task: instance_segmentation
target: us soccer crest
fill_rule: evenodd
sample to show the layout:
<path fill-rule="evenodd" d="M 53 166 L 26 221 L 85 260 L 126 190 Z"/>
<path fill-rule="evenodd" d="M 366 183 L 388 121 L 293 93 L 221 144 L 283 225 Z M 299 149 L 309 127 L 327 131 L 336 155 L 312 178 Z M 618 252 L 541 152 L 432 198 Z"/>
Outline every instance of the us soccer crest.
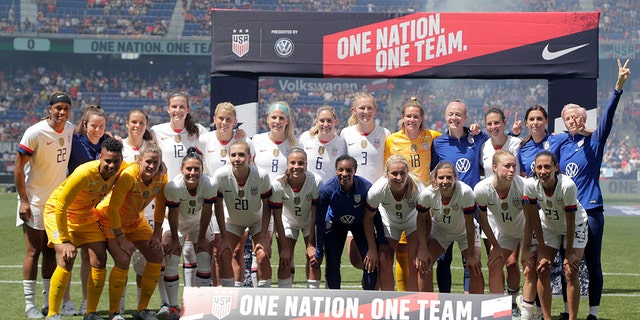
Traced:
<path fill-rule="evenodd" d="M 361 195 L 359 194 L 355 194 L 354 197 L 354 201 L 357 205 L 358 204 L 361 202 Z"/>
<path fill-rule="evenodd" d="M 250 37 L 248 33 L 250 31 L 247 29 L 237 29 L 239 30 L 234 29 L 232 37 L 232 52 L 239 57 L 243 57 L 245 55 L 249 52 L 249 39 Z"/>
<path fill-rule="evenodd" d="M 256 196 L 258 193 L 258 187 L 256 186 L 251 186 L 250 191 L 251 189 L 251 194 L 252 196 Z"/>
<path fill-rule="evenodd" d="M 212 297 L 211 314 L 218 319 L 222 319 L 229 315 L 231 311 L 232 307 L 232 296 L 228 295 L 217 295 Z"/>

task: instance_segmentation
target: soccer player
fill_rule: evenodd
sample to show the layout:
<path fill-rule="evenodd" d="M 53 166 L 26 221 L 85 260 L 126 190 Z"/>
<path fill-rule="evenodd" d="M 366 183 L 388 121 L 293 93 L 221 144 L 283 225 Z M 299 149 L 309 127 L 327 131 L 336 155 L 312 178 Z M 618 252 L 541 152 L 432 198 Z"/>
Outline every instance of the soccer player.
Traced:
<path fill-rule="evenodd" d="M 55 251 L 47 246 L 48 240 L 45 231 L 43 211 L 45 204 L 54 189 L 65 179 L 72 139 L 73 126 L 68 120 L 71 113 L 71 98 L 64 92 L 57 91 L 52 93 L 49 99 L 49 115 L 43 120 L 28 128 L 25 132 L 19 144 L 15 161 L 14 178 L 19 200 L 18 202 L 16 226 L 22 226 L 26 247 L 26 254 L 23 263 L 23 290 L 25 298 L 25 314 L 27 318 L 43 318 L 44 316 L 37 307 L 35 294 L 37 283 L 38 260 L 42 253 L 42 267 L 41 272 L 44 297 L 43 307 L 47 309 L 49 304 L 48 297 L 50 279 L 55 267 Z"/>
<path fill-rule="evenodd" d="M 551 286 L 550 279 L 552 263 L 560 247 L 565 247 L 565 255 L 563 263 L 564 272 L 567 279 L 567 296 L 569 308 L 569 319 L 573 320 L 577 318 L 580 296 L 580 285 L 578 275 L 578 270 L 587 241 L 588 228 L 587 223 L 587 213 L 577 199 L 577 188 L 572 179 L 560 173 L 558 161 L 554 154 L 548 151 L 542 151 L 535 157 L 534 178 L 525 181 L 524 190 L 524 210 L 526 218 L 531 220 L 531 224 L 536 236 L 539 253 L 536 268 L 538 275 L 538 293 L 541 298 L 543 314 L 545 319 L 551 319 Z M 531 307 L 531 301 L 525 301 L 523 308 Z M 544 214 L 538 214 L 538 205 Z"/>
<path fill-rule="evenodd" d="M 263 287 L 270 287 L 272 272 L 269 261 L 271 254 L 271 241 L 267 238 L 271 235 L 268 231 L 271 214 L 268 201 L 272 192 L 269 174 L 264 170 L 248 163 L 251 156 L 249 144 L 241 139 L 232 143 L 229 148 L 230 165 L 226 165 L 214 172 L 214 180 L 217 186 L 219 200 L 215 204 L 216 216 L 222 216 L 226 205 L 228 213 L 226 223 L 220 226 L 222 239 L 225 239 L 225 244 L 218 246 L 220 269 L 220 280 L 223 287 L 234 286 L 234 270 L 232 266 L 232 254 L 226 250 L 227 246 L 235 249 L 247 228 L 250 232 L 253 246 L 253 251 L 256 256 L 258 267 L 257 273 L 258 281 L 254 286 Z"/>
<path fill-rule="evenodd" d="M 208 131 L 205 127 L 196 122 L 190 112 L 191 111 L 187 95 L 178 92 L 170 95 L 167 99 L 167 112 L 170 118 L 168 122 L 163 123 L 152 126 L 150 130 L 154 140 L 164 152 L 162 157 L 167 169 L 169 181 L 181 174 L 182 158 L 186 156 L 188 148 L 192 146 L 196 146 L 200 135 Z M 197 264 L 193 241 L 187 237 L 183 246 L 183 269 L 185 286 L 195 286 Z M 168 314 L 169 310 L 169 306 L 167 301 L 161 301 L 161 307 L 157 315 L 164 316 Z M 161 274 L 161 279 L 158 285 L 163 287 L 164 278 Z M 160 289 L 162 299 L 162 290 Z"/>
<path fill-rule="evenodd" d="M 333 167 L 335 160 L 339 156 L 347 152 L 346 144 L 343 138 L 336 134 L 335 128 L 338 123 L 337 115 L 333 107 L 326 105 L 319 107 L 316 114 L 316 122 L 312 128 L 302 134 L 299 141 L 300 148 L 303 148 L 309 160 L 307 163 L 307 170 L 320 176 L 323 182 L 328 181 L 335 173 Z"/>
<path fill-rule="evenodd" d="M 425 284 L 420 290 L 429 292 L 433 292 L 433 281 L 432 266 L 434 262 L 433 257 L 440 257 L 453 242 L 457 242 L 464 258 L 470 275 L 469 292 L 473 294 L 482 294 L 484 290 L 484 280 L 481 268 L 480 253 L 481 248 L 479 231 L 474 219 L 474 214 L 476 210 L 475 198 L 472 188 L 457 179 L 457 173 L 452 163 L 445 161 L 439 163 L 432 171 L 433 184 L 424 189 L 419 197 L 417 206 L 418 214 L 417 224 L 420 242 L 418 252 L 418 267 Z"/>
<path fill-rule="evenodd" d="M 416 175 L 425 186 L 430 184 L 431 151 L 433 140 L 442 134 L 437 131 L 426 129 L 424 123 L 424 111 L 416 97 L 412 97 L 402 106 L 401 119 L 397 122 L 400 130 L 388 136 L 385 145 L 385 161 L 393 154 L 399 154 L 405 157 L 409 165 L 410 172 Z M 410 268 L 409 263 L 414 264 L 408 259 L 407 246 L 407 240 L 406 235 L 402 233 L 396 249 L 396 282 L 398 291 L 406 291 L 408 286 L 414 287 L 417 283 L 409 283 L 408 273 L 415 271 Z"/>
<path fill-rule="evenodd" d="M 405 157 L 396 154 L 389 157 L 385 164 L 385 176 L 377 180 L 368 191 L 366 203 L 366 212 L 364 220 L 365 232 L 369 247 L 377 247 L 375 242 L 374 217 L 379 210 L 384 228 L 384 234 L 389 242 L 389 246 L 380 246 L 378 256 L 373 252 L 365 262 L 365 269 L 370 270 L 375 269 L 377 260 L 379 260 L 380 274 L 379 285 L 382 290 L 394 291 L 393 263 L 396 250 L 401 234 L 407 233 L 408 255 L 408 268 L 403 272 L 407 275 L 406 290 L 411 291 L 418 291 L 418 275 L 416 265 L 416 259 L 419 240 L 416 226 L 417 216 L 416 205 L 418 197 L 423 187 L 422 183 L 410 173 L 410 167 Z"/>
<path fill-rule="evenodd" d="M 340 289 L 341 281 L 340 262 L 348 231 L 352 233 L 360 255 L 365 258 L 361 264 L 369 267 L 363 270 L 362 285 L 365 290 L 373 290 L 376 286 L 378 267 L 373 263 L 368 263 L 368 259 L 374 259 L 373 254 L 377 251 L 377 247 L 369 247 L 364 230 L 365 204 L 368 191 L 372 184 L 361 176 L 356 176 L 357 160 L 348 155 L 342 155 L 335 161 L 336 175 L 321 187 L 320 191 L 316 222 L 317 238 L 315 259 L 320 261 L 326 252 L 325 278 L 327 289 Z M 383 233 L 377 233 L 377 240 L 378 245 L 388 244 Z M 381 224 L 375 227 L 378 231 L 382 228 Z"/>
<path fill-rule="evenodd" d="M 307 287 L 317 289 L 320 284 L 320 265 L 315 257 L 315 221 L 320 187 L 322 183 L 321 177 L 307 170 L 307 154 L 300 148 L 293 148 L 287 158 L 287 170 L 284 175 L 273 181 L 272 186 L 273 191 L 269 201 L 271 207 L 278 236 L 277 240 L 280 259 L 278 271 L 278 287 L 292 287 L 293 275 L 290 271 L 293 267 L 293 252 L 300 232 L 302 232 L 306 249 L 306 269 Z M 283 230 L 278 230 L 281 224 Z"/>
<path fill-rule="evenodd" d="M 62 319 L 62 315 L 58 313 L 62 297 L 68 285 L 76 255 L 76 247 L 87 247 L 90 258 L 91 272 L 87 282 L 87 307 L 85 320 L 103 319 L 95 313 L 106 276 L 106 244 L 105 239 L 95 216 L 94 207 L 110 191 L 123 167 L 122 162 L 122 143 L 115 139 L 109 138 L 102 142 L 100 159 L 88 162 L 81 165 L 58 186 L 45 205 L 45 226 L 50 245 L 55 249 L 57 257 L 57 266 L 51 280 L 48 319 Z"/>
<path fill-rule="evenodd" d="M 111 193 L 96 206 L 100 225 L 106 239 L 108 249 L 114 260 L 115 265 L 111 271 L 109 281 L 109 291 L 110 301 L 109 310 L 110 320 L 124 320 L 119 308 L 119 303 L 126 286 L 129 266 L 132 254 L 138 249 L 147 262 L 141 279 L 141 292 L 135 319 L 155 319 L 154 314 L 147 309 L 148 304 L 161 272 L 162 264 L 161 232 L 165 209 L 162 205 L 156 206 L 154 214 L 155 232 L 144 217 L 143 211 L 155 198 L 158 205 L 164 203 L 164 187 L 167 183 L 166 170 L 162 162 L 161 151 L 155 142 L 149 141 L 140 151 L 140 156 L 138 161 L 130 165 L 122 171 Z"/>
<path fill-rule="evenodd" d="M 565 174 L 574 180 L 578 189 L 578 199 L 585 209 L 588 216 L 588 241 L 585 250 L 585 259 L 587 268 L 589 272 L 589 314 L 586 320 L 597 320 L 603 285 L 603 279 L 601 263 L 601 255 L 604 226 L 603 203 L 602 192 L 599 185 L 600 169 L 603 159 L 604 148 L 613 124 L 613 118 L 626 81 L 630 74 L 628 59 L 623 66 L 618 58 L 618 76 L 614 90 L 597 128 L 592 134 L 585 133 L 586 111 L 580 106 L 573 104 L 567 104 L 563 109 L 561 114 L 568 132 L 567 138 L 561 146 L 560 151 L 560 166 Z"/>
<path fill-rule="evenodd" d="M 254 135 L 250 143 L 254 154 L 253 161 L 257 167 L 261 168 L 267 172 L 272 181 L 279 175 L 285 172 L 287 167 L 287 156 L 291 149 L 297 147 L 298 143 L 294 133 L 294 124 L 291 118 L 290 108 L 287 102 L 282 101 L 278 101 L 271 104 L 268 110 L 266 120 L 270 131 L 263 133 Z"/>
<path fill-rule="evenodd" d="M 212 215 L 212 207 L 216 201 L 217 187 L 212 179 L 203 173 L 203 162 L 195 148 L 190 146 L 182 160 L 181 173 L 165 185 L 165 194 L 166 204 L 169 209 L 168 216 L 170 231 L 170 238 L 164 241 L 165 267 L 164 281 L 168 297 L 169 309 L 167 320 L 179 319 L 178 293 L 179 285 L 178 267 L 180 260 L 180 255 L 184 250 L 183 246 L 187 237 L 194 240 L 197 265 L 196 280 L 195 287 L 210 286 L 211 282 L 211 254 L 212 250 L 210 244 L 213 239 L 213 234 L 208 229 Z M 216 212 L 216 219 L 221 219 Z"/>

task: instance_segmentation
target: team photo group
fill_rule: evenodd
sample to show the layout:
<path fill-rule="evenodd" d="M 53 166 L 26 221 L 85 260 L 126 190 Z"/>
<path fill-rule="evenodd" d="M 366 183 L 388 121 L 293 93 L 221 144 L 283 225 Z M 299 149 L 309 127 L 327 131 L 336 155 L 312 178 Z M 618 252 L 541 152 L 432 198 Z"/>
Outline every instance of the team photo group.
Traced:
<path fill-rule="evenodd" d="M 618 75 L 611 96 L 596 128 L 586 128 L 587 113 L 583 107 L 570 103 L 559 107 L 566 132 L 549 134 L 547 109 L 539 105 L 530 106 L 522 118 L 507 119 L 500 108 L 491 108 L 484 114 L 484 123 L 468 123 L 464 96 L 447 104 L 443 116 L 444 132 L 429 129 L 421 102 L 411 96 L 399 109 L 398 131 L 392 132 L 376 123 L 376 92 L 355 92 L 351 100 L 351 117 L 344 124 L 332 106 L 317 107 L 314 126 L 298 137 L 293 133 L 297 107 L 285 101 L 270 102 L 264 120 L 269 131 L 250 136 L 240 128 L 234 104 L 227 102 L 216 105 L 212 116 L 213 130 L 195 121 L 186 94 L 176 93 L 167 98 L 168 123 L 152 124 L 143 109 L 130 109 L 126 122 L 127 137 L 109 134 L 105 110 L 96 104 L 85 109 L 77 125 L 70 123 L 74 102 L 66 92 L 51 92 L 47 117 L 25 131 L 15 157 L 15 183 L 19 198 L 16 223 L 22 228 L 27 250 L 23 266 L 25 317 L 53 319 L 82 315 L 88 320 L 103 319 L 97 308 L 105 286 L 108 292 L 108 319 L 123 320 L 130 265 L 136 273 L 137 303 L 134 319 L 180 319 L 180 277 L 185 287 L 244 286 L 245 277 L 244 243 L 251 242 L 256 287 L 292 288 L 294 284 L 294 250 L 301 233 L 304 242 L 305 270 L 306 288 L 341 289 L 342 256 L 346 247 L 352 267 L 362 270 L 361 288 L 367 290 L 450 292 L 454 241 L 462 255 L 465 294 L 495 293 L 511 295 L 513 316 L 523 319 L 551 319 L 551 267 L 559 250 L 566 282 L 565 308 L 558 319 L 577 319 L 580 296 L 578 269 L 584 257 L 589 274 L 589 310 L 586 320 L 597 320 L 603 285 L 601 258 L 604 206 L 598 179 L 604 151 L 624 85 L 630 75 L 629 61 L 617 63 Z M 70 296 L 71 271 L 78 259 L 83 300 L 78 310 Z M 39 268 L 45 293 L 39 307 L 36 289 Z M 162 305 L 150 306 L 151 296 L 157 291 Z"/>

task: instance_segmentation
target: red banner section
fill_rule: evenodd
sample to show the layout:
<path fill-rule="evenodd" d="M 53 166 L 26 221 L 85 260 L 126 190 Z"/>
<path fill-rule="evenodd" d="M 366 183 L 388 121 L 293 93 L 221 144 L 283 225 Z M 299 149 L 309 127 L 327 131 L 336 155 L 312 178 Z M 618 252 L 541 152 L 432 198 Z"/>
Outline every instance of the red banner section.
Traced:
<path fill-rule="evenodd" d="M 511 297 L 498 295 L 465 295 L 429 293 L 346 290 L 277 289 L 244 288 L 204 288 L 185 287 L 181 319 L 261 319 L 267 318 L 282 319 L 505 319 L 511 319 Z"/>
<path fill-rule="evenodd" d="M 387 77 L 396 77 L 455 62 L 499 52 L 598 28 L 598 13 L 416 13 L 398 18 L 326 35 L 323 40 L 323 56 L 324 74 L 335 76 L 379 77 L 383 75 Z M 579 55 L 579 50 L 591 45 L 597 51 L 597 43 L 587 42 L 569 46 L 557 47 L 550 42 L 540 53 L 542 60 L 551 61 L 570 54 Z"/>

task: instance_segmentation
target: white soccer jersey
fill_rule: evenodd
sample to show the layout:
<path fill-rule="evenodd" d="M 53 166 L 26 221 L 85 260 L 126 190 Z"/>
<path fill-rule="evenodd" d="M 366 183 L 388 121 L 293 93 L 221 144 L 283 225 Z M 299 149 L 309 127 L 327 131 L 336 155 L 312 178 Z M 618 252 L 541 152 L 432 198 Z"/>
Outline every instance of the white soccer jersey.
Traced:
<path fill-rule="evenodd" d="M 177 176 L 180 172 L 183 157 L 186 156 L 187 149 L 192 146 L 196 146 L 198 138 L 195 136 L 189 136 L 188 132 L 185 128 L 178 133 L 171 128 L 169 123 L 161 123 L 150 128 L 155 140 L 161 149 L 163 154 L 163 161 L 167 167 L 168 178 L 172 179 Z M 199 134 L 202 135 L 208 131 L 205 127 L 199 124 L 196 124 L 200 132 Z"/>
<path fill-rule="evenodd" d="M 474 190 L 477 204 L 479 208 L 486 211 L 493 216 L 493 221 L 492 228 L 497 228 L 500 233 L 504 233 L 512 237 L 520 239 L 524 236 L 525 217 L 522 211 L 522 199 L 524 184 L 524 179 L 516 174 L 510 186 L 509 192 L 505 198 L 500 198 L 493 184 L 494 177 L 489 177 L 484 179 L 477 184 Z"/>
<path fill-rule="evenodd" d="M 203 158 L 205 169 L 205 173 L 211 177 L 213 177 L 215 171 L 229 162 L 229 147 L 231 143 L 239 139 L 232 139 L 225 143 L 221 143 L 216 136 L 216 131 L 211 131 L 200 135 L 198 143 L 198 147 L 203 154 Z"/>
<path fill-rule="evenodd" d="M 348 154 L 355 158 L 358 162 L 357 175 L 362 177 L 372 182 L 377 180 L 384 175 L 384 151 L 386 138 L 391 133 L 385 128 L 376 125 L 374 130 L 366 136 L 357 131 L 356 124 L 343 129 L 340 135 L 345 141 L 347 145 Z"/>
<path fill-rule="evenodd" d="M 287 166 L 287 157 L 291 149 L 297 147 L 297 145 L 292 145 L 286 140 L 279 144 L 274 143 L 269 137 L 269 132 L 254 135 L 251 141 L 252 154 L 254 155 L 254 162 L 256 166 L 263 169 L 268 173 L 270 180 L 274 180 L 279 174 L 283 174 L 286 170 Z"/>
<path fill-rule="evenodd" d="M 261 221 L 262 217 L 262 199 L 267 198 L 271 195 L 271 185 L 269 176 L 267 172 L 253 165 L 249 166 L 250 172 L 246 182 L 243 186 L 238 185 L 237 181 L 232 171 L 233 167 L 229 165 L 218 169 L 214 174 L 214 178 L 218 187 L 218 201 L 224 201 L 228 213 L 227 218 L 227 223 L 246 227 L 251 226 Z"/>
<path fill-rule="evenodd" d="M 34 228 L 44 230 L 42 211 L 51 194 L 65 179 L 67 175 L 67 168 L 71 149 L 74 126 L 69 121 L 65 125 L 63 131 L 59 133 L 49 126 L 47 120 L 43 120 L 27 128 L 18 146 L 18 152 L 31 157 L 24 167 L 26 192 L 30 203 L 33 216 Z M 19 217 L 18 209 L 16 215 L 16 226 L 22 225 L 23 221 Z"/>
<path fill-rule="evenodd" d="M 294 229 L 303 229 L 309 227 L 311 222 L 311 209 L 312 205 L 318 205 L 319 189 L 322 184 L 321 177 L 311 172 L 307 171 L 304 184 L 300 190 L 293 190 L 290 185 L 284 185 L 280 180 L 281 176 L 277 179 L 273 181 L 272 186 L 273 190 L 269 201 L 272 208 L 282 208 L 282 215 L 283 225 L 287 226 Z"/>
<path fill-rule="evenodd" d="M 484 169 L 484 176 L 489 177 L 493 175 L 492 162 L 494 154 L 496 150 L 489 139 L 483 143 L 481 151 L 482 157 L 482 166 Z M 520 138 L 507 135 L 507 139 L 505 143 L 501 149 L 511 152 L 516 158 L 516 174 L 519 174 L 520 172 L 519 162 L 517 160 L 518 153 L 521 145 L 522 140 Z"/>
<path fill-rule="evenodd" d="M 585 210 L 577 199 L 577 188 L 572 179 L 562 174 L 557 174 L 557 180 L 556 187 L 552 195 L 547 195 L 538 179 L 533 178 L 529 178 L 525 180 L 523 197 L 525 202 L 538 205 L 541 211 L 540 216 L 542 226 L 552 231 L 557 234 L 566 235 L 566 224 L 565 211 L 575 211 L 575 226 L 582 224 L 587 221 L 587 215 Z"/>
<path fill-rule="evenodd" d="M 310 136 L 309 131 L 305 131 L 301 136 L 299 140 L 300 147 L 304 149 L 307 154 L 307 170 L 312 172 L 320 176 L 323 182 L 328 181 L 331 177 L 335 176 L 335 160 L 341 155 L 347 153 L 346 143 L 342 137 L 336 136 L 330 141 L 326 143 L 323 143 L 319 140 L 317 135 L 313 137 Z"/>
<path fill-rule="evenodd" d="M 169 208 L 179 207 L 179 221 L 178 232 L 182 235 L 189 233 L 198 233 L 202 208 L 204 203 L 209 203 L 213 204 L 216 200 L 218 188 L 213 179 L 205 175 L 201 175 L 200 180 L 195 194 L 192 194 L 188 191 L 184 181 L 184 176 L 180 174 L 170 181 L 165 187 L 165 191 L 166 203 Z"/>
<path fill-rule="evenodd" d="M 472 189 L 466 184 L 460 181 L 456 181 L 454 193 L 452 197 L 448 203 L 443 203 L 441 194 L 439 190 L 429 186 L 422 191 L 419 197 L 417 207 L 419 212 L 427 212 L 431 208 L 433 213 L 432 220 L 434 229 L 437 228 L 440 233 L 453 236 L 460 235 L 466 235 L 465 221 L 464 214 L 473 214 L 475 211 L 475 197 Z"/>
<path fill-rule="evenodd" d="M 417 218 L 417 212 L 416 207 L 417 201 L 417 197 L 421 192 L 424 186 L 420 183 L 416 184 L 417 188 L 416 197 L 411 197 L 407 199 L 396 199 L 393 195 L 389 187 L 389 182 L 387 177 L 382 177 L 376 181 L 369 190 L 367 196 L 366 204 L 370 210 L 379 210 L 384 225 L 396 229 L 405 230 L 416 226 Z"/>

